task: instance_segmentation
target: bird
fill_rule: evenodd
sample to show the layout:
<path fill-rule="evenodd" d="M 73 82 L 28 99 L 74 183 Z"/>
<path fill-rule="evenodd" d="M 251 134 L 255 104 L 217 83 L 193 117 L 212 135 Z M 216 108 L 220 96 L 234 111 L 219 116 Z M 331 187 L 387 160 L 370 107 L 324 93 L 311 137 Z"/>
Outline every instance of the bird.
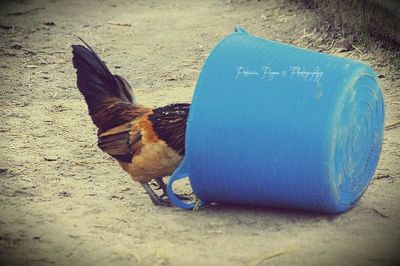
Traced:
<path fill-rule="evenodd" d="M 155 205 L 172 206 L 166 194 L 166 186 L 162 177 L 170 176 L 182 161 L 185 153 L 185 136 L 187 120 L 190 107 L 190 103 L 175 103 L 157 108 L 151 108 L 138 104 L 131 86 L 122 76 L 112 74 L 105 64 L 96 53 L 86 42 L 79 38 L 84 44 L 72 45 L 72 60 L 73 66 L 76 70 L 78 89 L 85 99 L 90 117 L 97 128 L 98 146 L 102 151 L 108 154 L 116 160 L 122 169 L 130 175 L 134 181 L 139 182 Z M 149 184 L 155 181 L 158 189 L 162 189 L 163 194 L 158 196 Z"/>

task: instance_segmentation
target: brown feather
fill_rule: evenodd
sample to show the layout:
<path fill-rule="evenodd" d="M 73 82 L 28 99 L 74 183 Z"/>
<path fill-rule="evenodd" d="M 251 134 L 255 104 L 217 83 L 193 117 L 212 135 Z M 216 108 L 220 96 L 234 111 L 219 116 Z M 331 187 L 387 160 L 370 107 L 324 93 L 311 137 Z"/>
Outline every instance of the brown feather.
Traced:
<path fill-rule="evenodd" d="M 149 121 L 147 116 L 138 121 L 138 127 L 143 131 L 144 135 L 144 137 L 150 142 L 156 143 L 159 139 L 157 135 L 154 131 L 153 126 L 150 120 Z"/>
<path fill-rule="evenodd" d="M 151 122 L 153 130 L 157 136 L 159 138 L 166 142 L 168 146 L 183 156 L 185 152 L 185 140 L 186 124 L 189 112 L 190 104 L 172 104 L 163 107 L 154 109 L 153 113 L 149 114 L 149 119 Z"/>
<path fill-rule="evenodd" d="M 119 98 L 109 97 L 90 114 L 91 117 L 94 123 L 99 129 L 99 133 L 102 133 L 110 129 L 132 121 L 133 120 L 147 113 L 151 112 L 151 109 L 146 107 L 141 106 L 133 105 L 129 103 L 122 102 Z"/>
<path fill-rule="evenodd" d="M 98 140 L 98 144 L 99 148 L 113 157 L 118 160 L 126 162 L 131 162 L 133 157 L 135 153 L 140 153 L 141 145 L 137 145 L 139 144 L 142 136 L 140 131 L 138 131 L 134 121 L 111 129 L 99 135 Z"/>

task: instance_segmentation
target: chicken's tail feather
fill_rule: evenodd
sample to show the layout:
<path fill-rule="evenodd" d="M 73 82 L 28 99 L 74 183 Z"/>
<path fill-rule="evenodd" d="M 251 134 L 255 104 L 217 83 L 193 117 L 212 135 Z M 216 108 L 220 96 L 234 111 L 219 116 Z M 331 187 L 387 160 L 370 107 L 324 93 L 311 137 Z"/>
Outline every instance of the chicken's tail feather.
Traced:
<path fill-rule="evenodd" d="M 116 98 L 125 103 L 131 104 L 135 104 L 132 90 L 128 83 L 121 77 L 117 75 L 113 75 L 109 70 L 105 64 L 88 44 L 80 38 L 78 37 L 87 47 L 80 45 L 72 45 L 73 60 L 73 65 L 77 71 L 77 84 L 78 88 L 83 95 L 89 108 L 89 113 L 92 114 L 109 98 Z"/>

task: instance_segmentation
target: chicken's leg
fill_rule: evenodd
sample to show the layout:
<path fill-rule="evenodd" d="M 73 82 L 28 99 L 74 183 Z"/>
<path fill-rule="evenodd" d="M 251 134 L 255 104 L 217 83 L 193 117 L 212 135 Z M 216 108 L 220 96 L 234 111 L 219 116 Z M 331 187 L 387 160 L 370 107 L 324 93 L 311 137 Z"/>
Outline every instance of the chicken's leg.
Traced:
<path fill-rule="evenodd" d="M 162 189 L 163 193 L 160 197 L 161 199 L 167 196 L 167 187 L 165 183 L 163 181 L 162 177 L 158 178 L 156 178 L 155 181 L 157 182 L 158 188 L 155 189 Z M 183 200 L 191 200 L 192 198 L 186 195 L 183 195 L 175 194 L 178 199 Z"/>
<path fill-rule="evenodd" d="M 151 188 L 148 183 L 142 182 L 144 183 L 140 183 L 150 197 L 153 203 L 153 204 L 163 206 L 171 206 L 171 204 L 169 200 L 167 199 L 163 199 L 160 197 L 156 195 L 156 194 Z"/>
<path fill-rule="evenodd" d="M 162 177 L 158 178 L 156 178 L 155 181 L 157 182 L 158 188 L 156 189 L 162 189 L 163 193 L 160 197 L 161 199 L 167 196 L 167 189 L 166 185 L 163 181 Z"/>

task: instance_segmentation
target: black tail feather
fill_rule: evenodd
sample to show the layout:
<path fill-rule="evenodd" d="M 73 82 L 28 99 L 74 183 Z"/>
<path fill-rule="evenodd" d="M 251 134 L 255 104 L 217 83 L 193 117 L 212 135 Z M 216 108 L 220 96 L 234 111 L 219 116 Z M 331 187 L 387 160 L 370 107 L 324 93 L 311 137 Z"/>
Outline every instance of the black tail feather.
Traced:
<path fill-rule="evenodd" d="M 120 98 L 122 102 L 134 104 L 134 99 L 131 88 L 127 82 L 122 77 L 112 74 L 104 63 L 89 45 L 80 38 L 79 38 L 87 47 L 87 48 L 81 45 L 72 45 L 73 60 L 73 65 L 77 70 L 77 85 L 79 90 L 83 94 L 88 105 L 89 111 L 92 112 L 109 97 L 113 97 Z"/>

